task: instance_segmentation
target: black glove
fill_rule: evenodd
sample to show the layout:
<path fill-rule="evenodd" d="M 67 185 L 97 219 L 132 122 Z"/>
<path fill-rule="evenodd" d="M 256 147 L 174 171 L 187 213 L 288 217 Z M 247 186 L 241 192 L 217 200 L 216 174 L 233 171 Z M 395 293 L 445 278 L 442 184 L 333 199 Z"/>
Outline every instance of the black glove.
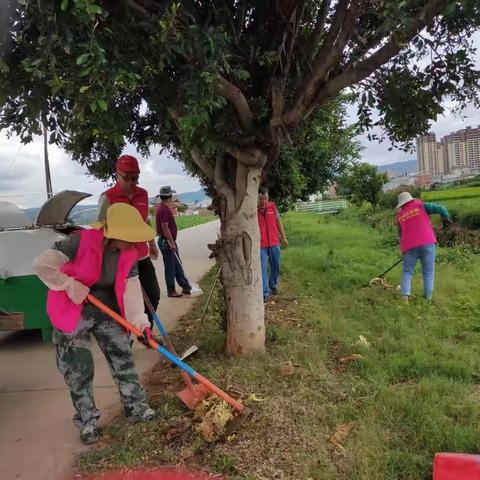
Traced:
<path fill-rule="evenodd" d="M 143 335 L 138 337 L 137 338 L 138 341 L 143 344 L 148 348 L 151 348 L 149 341 L 152 340 L 152 333 L 150 327 L 146 327 L 143 331 Z"/>
<path fill-rule="evenodd" d="M 447 217 L 442 219 L 442 225 L 444 229 L 445 229 L 451 225 L 452 224 L 452 220 L 451 219 Z"/>

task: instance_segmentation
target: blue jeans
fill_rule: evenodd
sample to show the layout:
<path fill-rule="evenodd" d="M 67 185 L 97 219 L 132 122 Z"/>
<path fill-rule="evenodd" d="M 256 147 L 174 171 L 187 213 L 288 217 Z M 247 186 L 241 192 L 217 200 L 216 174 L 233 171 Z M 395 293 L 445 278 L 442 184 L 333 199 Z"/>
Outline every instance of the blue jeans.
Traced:
<path fill-rule="evenodd" d="M 280 271 L 280 246 L 261 248 L 261 266 L 262 272 L 263 294 L 264 298 L 270 296 L 270 290 L 278 290 L 278 282 Z M 267 263 L 269 264 L 270 270 L 270 277 L 268 274 Z"/>
<path fill-rule="evenodd" d="M 403 254 L 403 269 L 401 283 L 401 293 L 405 296 L 409 296 L 411 291 L 411 283 L 417 261 L 420 260 L 422 267 L 424 293 L 424 297 L 429 300 L 432 298 L 434 283 L 435 257 L 436 244 L 427 244 L 410 250 Z"/>
<path fill-rule="evenodd" d="M 191 288 L 185 276 L 184 271 L 176 256 L 174 251 L 172 251 L 167 241 L 159 237 L 158 242 L 159 248 L 162 254 L 164 265 L 165 279 L 168 295 L 176 291 L 175 279 L 177 282 L 184 292 L 190 292 Z M 178 246 L 176 253 L 179 258 Z"/>

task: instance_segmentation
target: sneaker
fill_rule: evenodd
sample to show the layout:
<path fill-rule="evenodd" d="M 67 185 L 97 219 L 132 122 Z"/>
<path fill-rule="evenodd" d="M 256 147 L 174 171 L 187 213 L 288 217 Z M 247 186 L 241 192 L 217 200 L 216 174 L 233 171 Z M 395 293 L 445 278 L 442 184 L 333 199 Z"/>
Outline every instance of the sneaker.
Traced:
<path fill-rule="evenodd" d="M 273 295 L 277 295 L 279 292 L 278 288 L 271 288 L 270 290 Z"/>
<path fill-rule="evenodd" d="M 401 296 L 401 300 L 404 304 L 408 304 L 409 302 L 409 296 L 407 295 L 403 295 Z"/>
<path fill-rule="evenodd" d="M 264 303 L 267 303 L 268 301 L 268 296 L 264 296 L 263 299 L 264 299 Z"/>
<path fill-rule="evenodd" d="M 191 290 L 182 290 L 182 294 L 186 295 L 190 295 L 191 294 Z"/>
<path fill-rule="evenodd" d="M 130 415 L 126 417 L 129 423 L 148 422 L 156 420 L 158 416 L 156 411 L 149 407 L 147 408 L 146 408 L 142 414 L 136 415 Z"/>
<path fill-rule="evenodd" d="M 80 434 L 80 438 L 81 442 L 85 445 L 90 445 L 94 444 L 98 442 L 100 437 L 100 432 L 98 428 L 97 427 L 91 428 L 93 427 L 86 427 L 85 429 L 81 430 Z"/>

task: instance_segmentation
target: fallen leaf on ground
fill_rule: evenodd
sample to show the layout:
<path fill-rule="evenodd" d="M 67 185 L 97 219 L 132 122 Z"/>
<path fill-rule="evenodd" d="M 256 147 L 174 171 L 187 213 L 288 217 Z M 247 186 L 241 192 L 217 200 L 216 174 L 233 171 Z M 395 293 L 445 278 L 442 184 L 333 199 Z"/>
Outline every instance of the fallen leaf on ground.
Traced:
<path fill-rule="evenodd" d="M 292 376 L 295 371 L 295 367 L 291 361 L 289 361 L 282 366 L 280 370 L 281 375 L 286 376 Z"/>
<path fill-rule="evenodd" d="M 250 402 L 248 401 L 255 402 L 262 402 L 267 400 L 267 398 L 259 398 L 255 393 L 251 394 L 247 397 L 246 402 Z"/>
<path fill-rule="evenodd" d="M 370 348 L 370 344 L 367 340 L 363 335 L 360 335 L 357 341 L 356 340 L 356 345 L 365 347 L 366 349 Z"/>
<path fill-rule="evenodd" d="M 212 442 L 221 436 L 228 421 L 234 417 L 230 406 L 225 401 L 213 398 L 202 401 L 196 408 L 195 411 L 202 420 L 198 428 L 207 442 Z"/>
<path fill-rule="evenodd" d="M 332 436 L 330 437 L 329 441 L 339 449 L 344 450 L 343 444 L 352 430 L 356 423 L 357 422 L 353 421 L 337 426 L 336 430 Z"/>
<path fill-rule="evenodd" d="M 338 359 L 338 364 L 335 369 L 336 372 L 343 372 L 350 363 L 363 359 L 363 356 L 359 354 L 352 354 L 348 355 L 344 355 Z"/>

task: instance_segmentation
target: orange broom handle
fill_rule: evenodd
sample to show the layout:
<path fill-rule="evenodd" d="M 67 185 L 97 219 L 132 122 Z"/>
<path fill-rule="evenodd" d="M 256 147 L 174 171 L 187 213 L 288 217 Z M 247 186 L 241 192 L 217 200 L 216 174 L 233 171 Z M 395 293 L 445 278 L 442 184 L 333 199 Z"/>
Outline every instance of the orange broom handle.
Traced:
<path fill-rule="evenodd" d="M 201 375 L 175 355 L 173 354 L 150 338 L 149 343 L 150 346 L 158 351 L 169 360 L 202 384 L 210 391 L 227 402 L 236 410 L 240 412 L 244 411 L 246 407 L 238 402 L 207 379 Z M 136 327 L 131 324 L 119 314 L 114 311 L 90 294 L 87 295 L 87 300 L 122 326 L 137 337 L 142 337 L 143 333 Z"/>

